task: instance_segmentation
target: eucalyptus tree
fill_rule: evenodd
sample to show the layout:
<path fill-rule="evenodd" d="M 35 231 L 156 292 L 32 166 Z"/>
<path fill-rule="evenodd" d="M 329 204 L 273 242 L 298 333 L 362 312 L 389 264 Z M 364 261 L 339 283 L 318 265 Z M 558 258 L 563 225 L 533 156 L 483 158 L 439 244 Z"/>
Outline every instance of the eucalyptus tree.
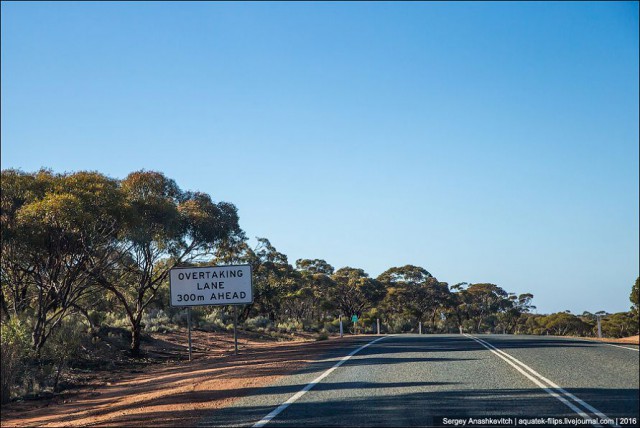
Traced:
<path fill-rule="evenodd" d="M 259 315 L 267 317 L 273 322 L 285 315 L 282 310 L 283 304 L 287 297 L 295 288 L 300 279 L 298 272 L 289 264 L 287 256 L 276 249 L 267 238 L 256 237 L 257 245 L 252 249 L 245 239 L 225 240 L 216 251 L 213 263 L 218 264 L 224 263 L 231 264 L 251 264 L 254 301 L 250 304 L 244 306 L 239 317 L 241 322 L 252 316 Z"/>
<path fill-rule="evenodd" d="M 465 321 L 469 321 L 471 317 L 470 310 L 470 297 L 466 291 L 465 287 L 469 285 L 467 282 L 461 282 L 451 286 L 451 290 L 446 305 L 446 310 L 448 314 L 452 315 L 456 322 L 460 332 L 462 334 Z"/>
<path fill-rule="evenodd" d="M 348 316 L 356 314 L 359 318 L 365 310 L 372 308 L 383 299 L 386 293 L 384 285 L 379 281 L 370 277 L 364 270 L 356 268 L 344 267 L 337 270 L 331 277 L 335 284 L 332 297 L 341 313 Z"/>
<path fill-rule="evenodd" d="M 519 333 L 519 323 L 523 314 L 529 313 L 531 309 L 535 309 L 531 302 L 534 296 L 530 293 L 526 293 L 518 295 L 512 293 L 508 293 L 508 298 L 509 304 L 505 303 L 502 311 L 498 313 L 497 318 L 502 328 L 503 332 L 512 332 Z"/>
<path fill-rule="evenodd" d="M 0 294 L 1 312 L 3 321 L 14 316 L 18 316 L 23 313 L 29 308 L 31 303 L 30 286 L 31 286 L 29 265 L 24 255 L 29 249 L 28 242 L 21 236 L 25 233 L 23 225 L 18 221 L 18 213 L 25 205 L 42 198 L 52 187 L 53 174 L 43 169 L 36 174 L 28 173 L 13 169 L 1 171 L 0 190 L 0 228 L 2 251 L 2 256 L 0 260 L 0 277 L 1 285 Z"/>
<path fill-rule="evenodd" d="M 257 238 L 258 243 L 253 252 L 255 256 L 253 270 L 254 279 L 255 309 L 259 314 L 267 316 L 272 322 L 279 318 L 284 320 L 285 316 L 282 310 L 283 301 L 295 286 L 299 279 L 299 275 L 288 261 L 287 256 L 276 249 L 267 238 Z"/>
<path fill-rule="evenodd" d="M 115 242 L 122 217 L 121 199 L 117 181 L 96 172 L 80 172 L 69 174 L 54 174 L 44 169 L 34 174 L 27 174 L 13 170 L 2 171 L 2 296 L 3 312 L 16 314 L 27 313 L 32 320 L 32 347 L 39 355 L 46 341 L 65 317 L 70 313 L 79 309 L 79 302 L 95 290 L 94 274 L 109 267 L 109 253 L 102 250 Z"/>
<path fill-rule="evenodd" d="M 568 312 L 560 312 L 541 317 L 540 321 L 546 332 L 556 335 L 584 335 L 592 332 L 593 327 L 578 317 Z"/>
<path fill-rule="evenodd" d="M 289 311 L 297 320 L 306 321 L 313 319 L 319 322 L 322 320 L 324 312 L 335 308 L 331 296 L 335 284 L 331 277 L 334 272 L 334 268 L 324 260 L 320 259 L 298 259 L 296 262 L 296 269 L 299 274 L 299 282 L 298 280 L 296 286 L 287 296 L 286 302 Z"/>
<path fill-rule="evenodd" d="M 160 286 L 167 278 L 171 268 L 201 260 L 206 255 L 212 254 L 217 245 L 242 235 L 235 206 L 225 202 L 214 203 L 208 194 L 182 191 L 175 182 L 159 172 L 149 171 L 138 171 L 130 174 L 121 182 L 121 190 L 126 210 L 126 218 L 119 237 L 122 244 L 117 265 L 112 269 L 101 272 L 94 278 L 118 300 L 125 312 L 131 328 L 131 354 L 137 357 L 140 353 L 141 325 L 144 311 L 154 299 Z"/>
<path fill-rule="evenodd" d="M 470 284 L 464 293 L 468 308 L 471 318 L 475 319 L 476 325 L 476 331 L 480 331 L 483 324 L 488 322 L 490 318 L 494 318 L 497 314 L 506 310 L 512 307 L 512 303 L 508 298 L 508 293 L 503 289 L 495 284 L 487 283 Z"/>
<path fill-rule="evenodd" d="M 607 316 L 602 319 L 602 331 L 605 337 L 612 337 L 617 338 L 626 337 L 638 334 L 638 324 L 634 316 L 631 312 L 621 312 L 619 313 L 615 313 Z"/>
<path fill-rule="evenodd" d="M 447 284 L 439 281 L 424 268 L 412 265 L 407 265 L 400 267 L 393 267 L 382 273 L 377 279 L 387 287 L 389 304 L 398 311 L 408 313 L 419 321 L 430 321 L 434 326 L 437 313 L 447 305 L 450 293 Z"/>

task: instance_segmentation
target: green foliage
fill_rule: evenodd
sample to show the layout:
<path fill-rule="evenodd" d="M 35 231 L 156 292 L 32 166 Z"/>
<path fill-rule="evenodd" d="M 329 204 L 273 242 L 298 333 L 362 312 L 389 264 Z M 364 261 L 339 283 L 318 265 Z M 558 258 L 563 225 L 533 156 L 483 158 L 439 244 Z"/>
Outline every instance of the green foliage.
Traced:
<path fill-rule="evenodd" d="M 332 275 L 334 272 L 334 268 L 328 263 L 324 260 L 320 259 L 297 259 L 296 262 L 296 269 L 313 274 L 317 274 Z"/>
<path fill-rule="evenodd" d="M 79 172 L 71 174 L 55 174 L 44 170 L 34 174 L 27 174 L 9 170 L 2 172 L 2 292 L 3 311 L 9 316 L 18 316 L 28 312 L 34 319 L 32 326 L 32 347 L 38 354 L 58 324 L 78 306 L 79 302 L 95 288 L 94 273 L 106 267 L 108 263 L 105 250 L 116 240 L 118 223 L 121 218 L 121 207 L 116 203 L 119 199 L 118 182 L 95 172 Z"/>
<path fill-rule="evenodd" d="M 227 331 L 227 326 L 233 323 L 233 313 L 230 307 L 223 306 L 221 307 L 197 308 L 202 310 L 203 314 L 198 320 L 198 326 L 201 328 L 212 331 Z M 186 325 L 186 311 L 182 311 L 184 320 L 184 325 Z"/>
<path fill-rule="evenodd" d="M 153 308 L 143 315 L 142 322 L 143 327 L 146 332 L 152 333 L 159 332 L 164 333 L 172 331 L 175 329 L 174 325 L 171 321 L 170 317 L 161 309 L 157 309 Z"/>
<path fill-rule="evenodd" d="M 97 279 L 101 286 L 113 294 L 127 315 L 132 335 L 131 352 L 134 356 L 139 355 L 143 313 L 156 299 L 156 294 L 165 286 L 170 269 L 179 265 L 187 265 L 199 260 L 205 255 L 212 252 L 216 245 L 244 236 L 239 226 L 236 208 L 230 203 L 214 204 L 209 195 L 197 192 L 183 192 L 174 181 L 156 171 L 139 171 L 130 174 L 120 183 L 127 215 L 121 230 L 120 240 L 122 244 L 118 252 L 118 263 L 110 270 L 101 273 Z"/>
<path fill-rule="evenodd" d="M 316 338 L 317 342 L 318 341 L 328 340 L 329 337 L 327 333 L 325 332 L 321 332 Z"/>
<path fill-rule="evenodd" d="M 339 320 L 340 319 L 336 318 L 331 321 L 327 321 L 323 323 L 322 329 L 327 332 L 330 333 L 338 333 L 339 331 Z"/>
<path fill-rule="evenodd" d="M 380 281 L 370 278 L 368 274 L 363 270 L 349 267 L 343 267 L 335 272 L 332 276 L 335 286 L 333 289 L 333 297 L 339 310 L 344 315 L 349 317 L 353 315 L 361 316 L 364 311 L 371 308 L 383 299 L 386 293 L 385 287 Z"/>
<path fill-rule="evenodd" d="M 11 389 L 15 384 L 20 373 L 24 371 L 24 366 L 29 354 L 29 347 L 30 339 L 28 326 L 17 318 L 13 318 L 2 322 L 1 327 L 1 358 L 2 364 L 0 365 L 1 385 L 1 401 L 3 404 L 9 401 L 11 397 Z"/>
<path fill-rule="evenodd" d="M 272 322 L 269 318 L 260 315 L 253 318 L 249 318 L 244 322 L 244 326 L 247 330 L 252 331 L 258 331 L 260 329 L 264 330 L 274 326 Z"/>
<path fill-rule="evenodd" d="M 489 318 L 498 313 L 506 311 L 513 306 L 513 302 L 508 298 L 509 294 L 500 287 L 494 284 L 486 283 L 479 283 L 477 284 L 470 284 L 466 290 L 461 291 L 462 295 L 462 300 L 465 304 L 468 316 L 468 319 L 474 319 L 476 323 L 475 330 L 479 332 L 490 330 L 492 322 Z"/>
<path fill-rule="evenodd" d="M 391 317 L 387 323 L 388 327 L 390 333 L 408 333 L 417 331 L 417 323 L 414 319 L 410 318 L 396 317 Z"/>
<path fill-rule="evenodd" d="M 446 283 L 441 283 L 429 273 L 426 269 L 411 265 L 400 267 L 393 267 L 382 273 L 377 279 L 386 286 L 387 292 L 385 306 L 399 312 L 403 312 L 419 321 L 431 320 L 432 326 L 435 322 L 438 311 L 446 306 L 449 296 L 449 290 Z"/>
<path fill-rule="evenodd" d="M 80 358 L 82 354 L 82 341 L 87 337 L 86 327 L 78 316 L 72 316 L 63 320 L 60 325 L 51 336 L 42 350 L 40 360 L 40 385 L 48 383 L 53 390 L 57 392 L 61 374 L 71 360 Z"/>
<path fill-rule="evenodd" d="M 622 312 L 609 315 L 602 318 L 601 322 L 602 332 L 604 337 L 617 338 L 626 337 L 638 334 L 638 324 L 636 318 L 633 313 L 627 312 Z"/>
<path fill-rule="evenodd" d="M 277 324 L 277 329 L 282 332 L 289 332 L 287 333 L 295 332 L 299 332 L 303 331 L 303 325 L 301 322 L 297 321 L 285 321 L 287 322 L 282 322 Z"/>
<path fill-rule="evenodd" d="M 638 319 L 639 307 L 639 302 L 640 296 L 639 298 L 640 288 L 640 277 L 638 277 L 632 287 L 632 290 L 629 297 L 632 304 L 633 304 L 631 308 L 632 312 L 635 314 L 636 320 Z"/>
<path fill-rule="evenodd" d="M 541 326 L 544 327 L 546 333 L 556 335 L 584 335 L 589 333 L 592 327 L 582 319 L 574 315 L 567 312 L 561 312 L 553 314 L 541 318 L 540 321 Z"/>

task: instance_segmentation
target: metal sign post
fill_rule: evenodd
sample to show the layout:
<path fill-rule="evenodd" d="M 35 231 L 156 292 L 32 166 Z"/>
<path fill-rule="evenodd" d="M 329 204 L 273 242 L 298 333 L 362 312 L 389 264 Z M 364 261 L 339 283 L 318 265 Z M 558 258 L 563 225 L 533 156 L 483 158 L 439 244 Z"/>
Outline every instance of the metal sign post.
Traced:
<path fill-rule="evenodd" d="M 352 321 L 354 324 L 354 335 L 357 335 L 357 328 L 358 316 L 354 314 L 352 317 Z"/>
<path fill-rule="evenodd" d="M 238 356 L 238 351 L 237 332 L 237 306 L 233 305 L 234 313 L 234 354 Z"/>
<path fill-rule="evenodd" d="M 189 306 L 187 309 L 188 333 L 188 353 L 189 361 L 193 360 L 192 359 L 192 349 L 191 328 L 191 309 Z"/>
<path fill-rule="evenodd" d="M 169 279 L 170 303 L 171 307 L 187 307 L 189 338 L 189 362 L 192 358 L 191 333 L 191 306 L 223 306 L 234 305 L 234 344 L 235 354 L 238 355 L 237 336 L 237 310 L 236 305 L 253 303 L 253 289 L 251 264 L 243 265 L 204 266 L 192 267 L 175 267 L 170 270 Z"/>

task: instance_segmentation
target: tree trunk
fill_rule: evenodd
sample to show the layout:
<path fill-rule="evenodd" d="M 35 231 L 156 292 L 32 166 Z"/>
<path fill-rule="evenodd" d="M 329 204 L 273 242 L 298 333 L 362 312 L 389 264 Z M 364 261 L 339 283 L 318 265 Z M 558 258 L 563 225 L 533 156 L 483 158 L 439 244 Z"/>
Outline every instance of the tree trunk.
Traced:
<path fill-rule="evenodd" d="M 138 321 L 135 325 L 132 325 L 131 334 L 132 332 L 131 351 L 131 355 L 136 358 L 140 356 L 141 329 L 141 325 Z"/>
<path fill-rule="evenodd" d="M 45 340 L 44 328 L 43 324 L 38 320 L 34 329 L 32 333 L 32 348 L 35 352 L 36 358 L 40 359 L 40 357 Z"/>

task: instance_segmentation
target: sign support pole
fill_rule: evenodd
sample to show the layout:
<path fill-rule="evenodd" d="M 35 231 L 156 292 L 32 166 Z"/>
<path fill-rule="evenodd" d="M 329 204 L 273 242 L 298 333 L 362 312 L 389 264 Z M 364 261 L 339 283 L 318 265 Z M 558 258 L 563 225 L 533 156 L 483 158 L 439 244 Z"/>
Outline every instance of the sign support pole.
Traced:
<path fill-rule="evenodd" d="M 235 305 L 233 306 L 234 312 L 234 354 L 238 356 L 238 352 L 237 333 L 237 306 Z"/>
<path fill-rule="evenodd" d="M 192 349 L 191 328 L 191 308 L 187 306 L 187 312 L 188 332 L 188 353 L 189 361 L 192 361 Z"/>
<path fill-rule="evenodd" d="M 378 317 L 377 320 L 377 334 L 380 335 L 380 321 Z"/>
<path fill-rule="evenodd" d="M 339 324 L 340 334 L 340 338 L 344 337 L 343 336 L 343 328 L 342 317 L 343 316 L 339 315 L 339 320 L 340 320 Z"/>
<path fill-rule="evenodd" d="M 419 333 L 421 336 L 422 332 L 422 324 L 420 320 L 419 325 Z"/>

